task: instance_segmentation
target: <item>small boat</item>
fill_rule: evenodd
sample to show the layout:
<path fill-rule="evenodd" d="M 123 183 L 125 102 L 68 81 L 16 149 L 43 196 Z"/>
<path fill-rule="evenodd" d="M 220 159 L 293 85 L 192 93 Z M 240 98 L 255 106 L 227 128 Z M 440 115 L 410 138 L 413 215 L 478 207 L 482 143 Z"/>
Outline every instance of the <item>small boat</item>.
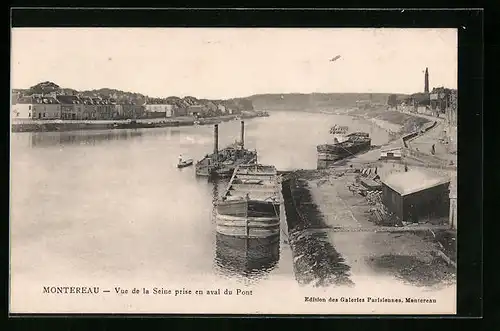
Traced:
<path fill-rule="evenodd" d="M 184 160 L 178 163 L 177 166 L 178 168 L 182 168 L 193 165 L 193 159 L 186 159 L 188 160 Z"/>

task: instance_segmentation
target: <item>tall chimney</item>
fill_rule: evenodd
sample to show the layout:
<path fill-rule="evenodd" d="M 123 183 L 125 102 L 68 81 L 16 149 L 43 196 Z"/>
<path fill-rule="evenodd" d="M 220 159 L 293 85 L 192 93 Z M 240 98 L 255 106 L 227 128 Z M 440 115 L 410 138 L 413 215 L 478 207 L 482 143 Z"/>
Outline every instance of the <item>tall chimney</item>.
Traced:
<path fill-rule="evenodd" d="M 214 154 L 217 155 L 218 153 L 218 124 L 215 124 L 214 127 Z"/>
<path fill-rule="evenodd" d="M 429 93 L 429 77 L 428 68 L 426 68 L 425 73 L 424 91 L 424 93 Z"/>
<path fill-rule="evenodd" d="M 241 146 L 244 147 L 244 121 L 241 121 L 241 139 L 240 137 L 241 142 Z"/>

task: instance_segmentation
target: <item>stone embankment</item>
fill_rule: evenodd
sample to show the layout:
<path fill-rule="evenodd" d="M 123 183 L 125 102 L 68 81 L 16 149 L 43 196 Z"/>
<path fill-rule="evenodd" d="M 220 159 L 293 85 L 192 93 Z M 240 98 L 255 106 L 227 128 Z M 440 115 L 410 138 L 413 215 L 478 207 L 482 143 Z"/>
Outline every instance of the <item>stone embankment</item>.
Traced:
<path fill-rule="evenodd" d="M 256 112 L 246 112 L 238 116 L 239 115 L 230 115 L 206 118 L 201 118 L 197 120 L 193 117 L 169 118 L 144 119 L 130 120 L 39 120 L 13 120 L 12 127 L 12 132 L 57 132 L 81 130 L 97 130 L 120 129 L 143 128 L 152 128 L 171 127 L 201 125 L 208 125 L 233 120 L 239 117 L 246 119 L 263 116 Z"/>

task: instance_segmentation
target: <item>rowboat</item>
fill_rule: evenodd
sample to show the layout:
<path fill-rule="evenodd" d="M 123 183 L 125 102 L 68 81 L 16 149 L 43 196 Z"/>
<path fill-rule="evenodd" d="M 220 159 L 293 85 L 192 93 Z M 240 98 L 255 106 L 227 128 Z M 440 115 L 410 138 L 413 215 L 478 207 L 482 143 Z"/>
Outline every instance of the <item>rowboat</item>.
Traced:
<path fill-rule="evenodd" d="M 188 160 L 184 160 L 178 163 L 177 166 L 178 168 L 182 168 L 187 167 L 193 165 L 193 159 L 186 159 Z"/>

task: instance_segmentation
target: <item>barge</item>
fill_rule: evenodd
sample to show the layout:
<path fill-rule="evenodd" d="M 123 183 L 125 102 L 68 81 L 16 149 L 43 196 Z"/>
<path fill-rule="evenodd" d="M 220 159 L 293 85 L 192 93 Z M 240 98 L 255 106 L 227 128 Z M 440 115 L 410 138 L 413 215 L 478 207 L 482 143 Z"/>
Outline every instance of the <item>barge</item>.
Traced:
<path fill-rule="evenodd" d="M 244 121 L 241 121 L 241 140 L 224 148 L 221 150 L 218 149 L 218 124 L 214 124 L 214 150 L 212 154 L 207 155 L 201 160 L 196 163 L 195 168 L 195 172 L 197 176 L 228 178 L 232 175 L 237 166 L 245 164 L 257 164 L 257 152 L 244 148 Z"/>
<path fill-rule="evenodd" d="M 216 232 L 223 235 L 245 238 L 267 238 L 280 235 L 280 207 L 282 200 L 280 180 L 275 167 L 266 165 L 254 164 L 252 165 L 240 165 L 236 167 L 226 190 L 220 200 L 216 202 Z"/>
<path fill-rule="evenodd" d="M 371 148 L 371 139 L 368 133 L 362 132 L 355 132 L 347 134 L 334 134 L 334 142 L 330 144 L 322 144 L 317 146 L 318 168 L 326 168 L 332 163 L 355 155 L 362 152 L 367 151 Z"/>

